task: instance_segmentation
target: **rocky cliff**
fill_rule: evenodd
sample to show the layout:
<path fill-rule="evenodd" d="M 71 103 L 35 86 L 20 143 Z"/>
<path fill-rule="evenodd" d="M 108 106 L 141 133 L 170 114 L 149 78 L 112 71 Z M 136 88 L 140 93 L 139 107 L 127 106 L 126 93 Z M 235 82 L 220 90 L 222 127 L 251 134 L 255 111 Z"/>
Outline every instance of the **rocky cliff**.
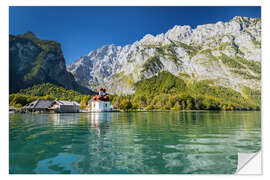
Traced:
<path fill-rule="evenodd" d="M 58 42 L 38 39 L 33 33 L 29 32 L 22 35 L 10 35 L 9 38 L 9 92 L 13 93 L 25 88 L 30 87 L 36 84 L 45 83 L 49 82 L 50 83 L 61 86 L 67 89 L 72 89 L 84 93 L 88 94 L 93 92 L 88 89 L 79 85 L 75 80 L 72 74 L 66 70 L 65 60 L 62 53 L 61 46 Z"/>
<path fill-rule="evenodd" d="M 67 68 L 74 76 L 77 82 L 84 86 L 94 90 L 99 86 L 105 86 L 111 94 L 131 94 L 135 92 L 134 83 L 152 77 L 162 71 L 167 71 L 176 76 L 181 76 L 182 79 L 206 80 L 210 80 L 212 84 L 231 88 L 240 92 L 243 86 L 258 90 L 260 89 L 261 69 L 261 18 L 236 17 L 228 22 L 218 22 L 215 24 L 200 25 L 193 29 L 189 26 L 175 26 L 164 34 L 160 34 L 155 36 L 149 34 L 145 35 L 142 39 L 124 47 L 112 45 L 107 45 L 91 52 L 87 55 L 81 57 Z"/>

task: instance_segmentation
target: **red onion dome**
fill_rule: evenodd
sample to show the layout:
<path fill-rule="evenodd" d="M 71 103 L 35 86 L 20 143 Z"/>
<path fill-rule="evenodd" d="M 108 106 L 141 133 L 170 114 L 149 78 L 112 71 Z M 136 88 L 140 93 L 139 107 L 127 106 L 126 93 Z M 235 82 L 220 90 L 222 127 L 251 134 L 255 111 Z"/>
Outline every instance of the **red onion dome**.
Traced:
<path fill-rule="evenodd" d="M 105 88 L 104 88 L 99 88 L 99 91 L 103 91 L 105 94 L 106 90 Z"/>
<path fill-rule="evenodd" d="M 93 101 L 109 101 L 109 98 L 110 97 L 106 96 L 97 95 L 93 97 L 92 100 Z"/>

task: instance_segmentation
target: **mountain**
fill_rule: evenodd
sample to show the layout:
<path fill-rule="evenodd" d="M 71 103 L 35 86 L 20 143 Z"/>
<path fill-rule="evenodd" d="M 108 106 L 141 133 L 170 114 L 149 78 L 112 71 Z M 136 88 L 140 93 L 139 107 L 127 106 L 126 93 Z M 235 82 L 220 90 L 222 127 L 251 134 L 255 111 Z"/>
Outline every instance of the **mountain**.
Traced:
<path fill-rule="evenodd" d="M 106 45 L 96 50 L 92 51 L 87 55 L 81 57 L 66 68 L 74 75 L 76 82 L 95 91 L 99 85 L 107 88 L 109 93 L 121 95 L 135 93 L 136 89 L 135 84 L 155 76 L 162 71 L 168 72 L 175 76 L 185 80 L 194 80 L 198 81 L 209 80 L 213 86 L 221 86 L 242 92 L 244 87 L 256 90 L 260 90 L 261 86 L 260 82 L 261 78 L 261 18 L 254 18 L 242 17 L 236 16 L 228 22 L 218 22 L 215 24 L 200 25 L 193 29 L 189 26 L 175 26 L 164 34 L 160 34 L 155 36 L 149 34 L 145 35 L 142 39 L 126 46 Z"/>
<path fill-rule="evenodd" d="M 24 89 L 32 86 L 37 84 L 46 83 L 51 83 L 56 85 L 61 86 L 67 89 L 71 89 L 86 94 L 93 93 L 88 89 L 78 84 L 71 73 L 67 71 L 64 57 L 62 52 L 60 43 L 55 41 L 43 40 L 38 39 L 32 32 L 28 32 L 22 35 L 10 35 L 9 38 L 9 92 L 12 93 L 18 92 L 20 89 Z"/>

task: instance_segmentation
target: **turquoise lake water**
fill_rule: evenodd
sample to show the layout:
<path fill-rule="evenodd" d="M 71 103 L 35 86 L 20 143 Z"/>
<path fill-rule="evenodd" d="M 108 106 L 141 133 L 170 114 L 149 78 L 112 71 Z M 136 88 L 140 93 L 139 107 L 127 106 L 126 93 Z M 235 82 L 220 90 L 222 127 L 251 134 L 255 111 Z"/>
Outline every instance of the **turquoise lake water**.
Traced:
<path fill-rule="evenodd" d="M 58 174 L 62 173 L 83 174 L 195 174 L 230 174 L 235 172 L 237 167 L 237 152 L 249 153 L 258 151 L 261 147 L 261 112 L 126 112 L 115 112 L 113 113 L 96 113 L 30 114 L 9 113 L 9 173 L 14 174 Z"/>

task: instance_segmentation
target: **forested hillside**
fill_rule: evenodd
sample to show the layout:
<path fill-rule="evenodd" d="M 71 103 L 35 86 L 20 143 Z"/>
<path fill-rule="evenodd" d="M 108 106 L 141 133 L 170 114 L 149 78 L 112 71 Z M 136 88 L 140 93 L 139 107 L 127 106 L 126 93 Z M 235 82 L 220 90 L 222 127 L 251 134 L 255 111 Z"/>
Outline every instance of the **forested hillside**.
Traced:
<path fill-rule="evenodd" d="M 92 91 L 86 88 L 79 85 L 75 80 L 72 74 L 66 70 L 66 65 L 64 57 L 62 51 L 60 43 L 55 41 L 45 40 L 38 39 L 32 32 L 28 32 L 22 35 L 10 35 L 9 38 L 9 93 L 15 93 L 22 89 L 30 87 L 37 84 L 46 83 L 51 83 L 55 85 L 64 87 L 67 89 L 71 89 L 86 94 L 92 94 Z"/>

